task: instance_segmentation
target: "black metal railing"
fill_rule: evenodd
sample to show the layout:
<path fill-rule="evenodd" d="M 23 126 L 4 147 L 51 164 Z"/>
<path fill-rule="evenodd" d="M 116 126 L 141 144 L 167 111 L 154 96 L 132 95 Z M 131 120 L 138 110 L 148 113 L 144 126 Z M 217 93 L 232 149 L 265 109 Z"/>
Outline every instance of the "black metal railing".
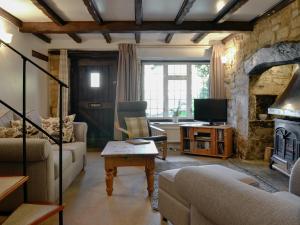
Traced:
<path fill-rule="evenodd" d="M 63 107 L 62 101 L 63 97 L 63 88 L 68 88 L 68 86 L 50 73 L 38 65 L 30 59 L 2 40 L 0 38 L 0 44 L 4 45 L 17 54 L 21 57 L 23 61 L 22 78 L 22 114 L 17 110 L 6 103 L 0 99 L 0 104 L 4 105 L 4 106 L 12 111 L 17 115 L 22 118 L 23 124 L 22 133 L 23 131 L 23 143 L 22 147 L 23 153 L 23 176 L 27 176 L 27 161 L 26 130 L 26 121 L 32 125 L 41 132 L 51 139 L 55 144 L 59 145 L 59 205 L 63 206 L 62 169 L 62 158 L 63 130 L 63 121 L 62 117 Z M 28 62 L 37 68 L 49 77 L 51 78 L 59 84 L 59 141 L 53 137 L 39 126 L 32 121 L 26 117 L 26 68 L 27 62 Z M 27 185 L 25 182 L 24 187 L 24 203 L 28 202 L 28 196 Z M 59 211 L 59 224 L 63 225 L 63 211 Z"/>

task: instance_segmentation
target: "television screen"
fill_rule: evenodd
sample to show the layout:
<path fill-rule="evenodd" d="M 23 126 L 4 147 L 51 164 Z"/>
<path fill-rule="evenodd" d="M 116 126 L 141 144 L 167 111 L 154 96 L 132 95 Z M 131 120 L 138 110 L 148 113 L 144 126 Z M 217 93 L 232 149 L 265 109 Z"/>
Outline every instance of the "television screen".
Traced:
<path fill-rule="evenodd" d="M 198 121 L 211 122 L 209 123 L 220 122 L 227 122 L 227 99 L 194 99 L 194 119 Z"/>

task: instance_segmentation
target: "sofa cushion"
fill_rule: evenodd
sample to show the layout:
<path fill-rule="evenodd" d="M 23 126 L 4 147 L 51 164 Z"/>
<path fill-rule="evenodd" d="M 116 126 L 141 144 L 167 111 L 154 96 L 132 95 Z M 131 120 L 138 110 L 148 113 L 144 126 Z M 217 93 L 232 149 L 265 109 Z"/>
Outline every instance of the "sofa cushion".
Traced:
<path fill-rule="evenodd" d="M 27 122 L 26 123 L 26 137 L 29 138 L 39 138 L 39 130 L 34 127 L 34 126 Z M 11 123 L 11 127 L 14 128 L 16 128 L 23 136 L 23 120 L 12 120 Z"/>
<path fill-rule="evenodd" d="M 159 188 L 163 189 L 166 192 L 170 195 L 172 196 L 180 202 L 187 207 L 189 207 L 189 205 L 178 193 L 176 189 L 175 182 L 174 184 L 176 173 L 181 169 L 174 169 L 170 170 L 164 171 L 159 174 Z"/>
<path fill-rule="evenodd" d="M 290 203 L 295 205 L 295 207 L 300 208 L 300 197 L 296 195 L 289 192 L 281 191 L 283 192 L 277 192 L 272 194 L 280 198 L 281 199 L 282 199 L 289 202 Z"/>
<path fill-rule="evenodd" d="M 10 127 L 10 121 L 13 120 L 13 113 L 10 111 L 6 111 L 2 110 L 4 111 L 0 111 L 0 127 Z"/>
<path fill-rule="evenodd" d="M 63 170 L 66 170 L 70 165 L 71 167 L 72 161 L 72 155 L 71 151 L 63 151 L 63 166 Z M 59 151 L 53 151 L 54 168 L 54 173 L 55 179 L 57 179 L 59 175 Z"/>
<path fill-rule="evenodd" d="M 72 143 L 64 143 L 63 146 L 63 151 L 70 151 L 72 155 L 72 162 L 79 160 L 79 157 L 82 157 L 86 150 L 86 143 L 84 142 L 74 142 Z M 59 150 L 59 146 L 57 145 L 51 145 L 51 149 L 54 151 L 58 151 Z"/>

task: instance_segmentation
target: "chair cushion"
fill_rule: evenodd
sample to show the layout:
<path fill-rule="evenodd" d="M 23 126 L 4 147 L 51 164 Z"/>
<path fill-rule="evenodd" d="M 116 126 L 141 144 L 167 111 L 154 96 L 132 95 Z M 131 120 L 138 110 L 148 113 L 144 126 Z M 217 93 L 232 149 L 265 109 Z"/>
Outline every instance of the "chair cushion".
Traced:
<path fill-rule="evenodd" d="M 72 163 L 72 155 L 71 151 L 63 151 L 63 163 L 62 161 L 63 166 L 63 170 L 66 170 Z M 59 175 L 59 151 L 53 151 L 54 168 L 54 173 L 55 179 L 57 179 Z"/>
<path fill-rule="evenodd" d="M 149 137 L 149 131 L 148 122 L 146 118 L 144 117 L 124 117 L 127 129 L 127 130 L 129 133 L 129 138 L 145 137 Z"/>

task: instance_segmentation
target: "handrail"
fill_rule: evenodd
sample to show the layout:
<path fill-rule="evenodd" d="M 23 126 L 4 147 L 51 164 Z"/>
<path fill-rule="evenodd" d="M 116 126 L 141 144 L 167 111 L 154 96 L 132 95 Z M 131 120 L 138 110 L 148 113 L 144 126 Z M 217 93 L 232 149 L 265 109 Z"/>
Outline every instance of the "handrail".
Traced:
<path fill-rule="evenodd" d="M 59 145 L 59 141 L 56 140 L 58 139 L 53 138 L 49 133 L 44 130 L 38 125 L 31 120 L 26 117 L 25 118 L 26 122 L 30 123 L 32 125 L 37 129 L 44 134 L 54 142 L 55 142 L 55 144 Z M 15 109 L 0 99 L 0 104 L 4 105 L 4 106 L 12 111 L 17 115 L 22 118 L 22 113 L 19 112 Z"/>
<path fill-rule="evenodd" d="M 19 55 L 24 59 L 32 64 L 43 72 L 49 76 L 61 85 L 65 87 L 66 88 L 68 88 L 68 85 L 63 82 L 44 69 L 40 66 L 24 55 L 8 44 L 4 42 L 4 41 L 0 39 L 0 44 L 2 44 L 9 48 L 13 51 Z"/>
<path fill-rule="evenodd" d="M 33 125 L 36 128 L 43 133 L 57 144 L 59 145 L 59 201 L 59 205 L 63 205 L 63 186 L 62 181 L 63 183 L 62 168 L 63 162 L 62 158 L 63 154 L 62 150 L 63 138 L 63 121 L 62 117 L 63 107 L 62 101 L 63 95 L 63 87 L 68 88 L 66 84 L 58 79 L 50 73 L 38 65 L 18 51 L 0 39 L 0 44 L 3 44 L 11 50 L 18 54 L 22 58 L 23 64 L 23 73 L 22 80 L 23 78 L 22 87 L 22 103 L 23 101 L 22 114 L 15 109 L 0 99 L 0 103 L 7 107 L 21 117 L 23 121 L 23 128 L 22 126 L 23 134 L 23 175 L 27 177 L 27 150 L 26 139 L 27 141 L 26 132 L 26 121 Z M 26 63 L 27 61 L 53 79 L 59 84 L 59 116 L 58 114 L 59 120 L 59 141 L 55 139 L 49 134 L 32 121 L 26 117 Z M 26 182 L 23 186 L 24 202 L 28 202 L 28 195 L 27 186 Z M 63 211 L 59 211 L 59 225 L 63 225 Z"/>

